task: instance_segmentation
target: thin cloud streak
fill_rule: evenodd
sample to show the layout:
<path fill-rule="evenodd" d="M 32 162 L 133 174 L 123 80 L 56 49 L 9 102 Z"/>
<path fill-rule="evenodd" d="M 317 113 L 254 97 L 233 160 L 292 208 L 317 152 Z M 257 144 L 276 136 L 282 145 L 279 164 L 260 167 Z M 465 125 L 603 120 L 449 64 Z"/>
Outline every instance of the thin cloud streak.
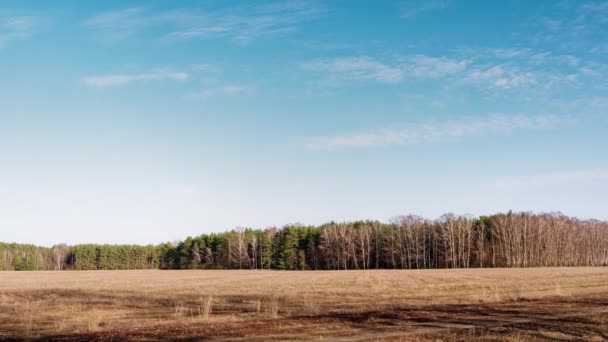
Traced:
<path fill-rule="evenodd" d="M 398 83 L 402 81 L 406 78 L 437 78 L 444 77 L 463 72 L 467 67 L 469 61 L 463 60 L 457 60 L 441 57 L 435 57 L 422 55 L 404 56 L 397 62 L 383 62 L 367 56 L 333 58 L 317 59 L 300 65 L 301 69 L 310 71 L 326 73 L 329 81 L 339 83 L 340 81 L 359 80 L 371 80 L 383 83 Z"/>
<path fill-rule="evenodd" d="M 174 23 L 181 28 L 166 35 L 166 39 L 180 39 L 185 40 L 199 38 L 229 37 L 238 42 L 246 43 L 263 36 L 281 34 L 296 31 L 301 23 L 316 19 L 325 9 L 321 7 L 304 1 L 290 1 L 257 6 L 248 6 L 238 7 L 223 11 L 200 14 L 179 11 L 168 13 L 165 17 L 168 21 Z"/>
<path fill-rule="evenodd" d="M 337 81 L 340 80 L 374 80 L 379 82 L 392 83 L 400 82 L 403 77 L 403 72 L 400 68 L 387 65 L 380 62 L 369 57 L 364 56 L 360 57 L 352 57 L 329 59 L 318 59 L 314 61 L 302 64 L 301 69 L 319 72 L 328 72 L 330 79 Z"/>
<path fill-rule="evenodd" d="M 514 93 L 524 91 L 528 94 L 533 92 L 535 96 L 548 95 L 560 89 L 577 88 L 589 81 L 594 81 L 597 85 L 605 81 L 599 78 L 605 73 L 607 67 L 603 64 L 589 61 L 585 62 L 580 58 L 566 54 L 554 54 L 542 51 L 538 52 L 528 49 L 467 49 L 459 49 L 460 53 L 452 57 L 426 55 L 422 54 L 397 56 L 384 61 L 367 55 L 357 56 L 326 58 L 319 58 L 300 64 L 300 69 L 316 74 L 326 85 L 335 86 L 348 85 L 350 81 L 367 81 L 391 84 L 398 84 L 417 81 L 422 79 L 433 80 L 440 80 L 445 87 L 475 87 L 486 93 L 496 96 L 510 96 Z"/>
<path fill-rule="evenodd" d="M 534 73 L 527 71 L 522 71 L 508 65 L 495 65 L 485 69 L 474 69 L 470 71 L 465 80 L 476 83 L 481 83 L 494 88 L 498 88 L 509 89 L 523 87 L 538 84 L 537 78 Z"/>
<path fill-rule="evenodd" d="M 1 46 L 13 40 L 20 39 L 30 38 L 34 33 L 34 27 L 35 21 L 34 17 L 28 16 L 0 16 L 0 46 Z"/>
<path fill-rule="evenodd" d="M 162 81 L 164 80 L 177 81 L 185 81 L 189 79 L 189 74 L 184 72 L 156 71 L 151 71 L 151 72 L 132 74 L 115 74 L 92 76 L 85 77 L 83 80 L 86 85 L 98 88 L 102 88 L 122 86 L 135 82 Z"/>
<path fill-rule="evenodd" d="M 140 7 L 134 7 L 113 11 L 100 13 L 84 21 L 83 25 L 88 28 L 95 29 L 108 35 L 115 39 L 124 39 L 134 34 L 148 26 L 152 25 L 158 20 L 155 18 L 145 16 L 145 9 Z"/>
<path fill-rule="evenodd" d="M 445 140 L 459 138 L 487 133 L 505 133 L 517 130 L 538 129 L 574 122 L 573 118 L 547 114 L 532 116 L 523 114 L 511 115 L 497 115 L 479 118 L 473 118 L 443 122 L 431 122 L 411 124 L 399 129 L 389 129 L 367 132 L 310 138 L 306 143 L 307 147 L 314 149 L 332 149 L 397 145 L 408 145 L 429 142 L 439 142 Z"/>
<path fill-rule="evenodd" d="M 416 55 L 406 58 L 406 63 L 401 66 L 405 73 L 413 77 L 421 77 L 438 78 L 462 72 L 467 68 L 469 61 L 465 60 L 456 60 L 443 57 L 436 57 L 421 55 Z"/>
<path fill-rule="evenodd" d="M 305 1 L 288 1 L 262 5 L 254 5 L 234 7 L 222 10 L 207 11 L 196 8 L 181 9 L 168 11 L 158 14 L 152 14 L 149 10 L 142 8 L 131 8 L 98 14 L 86 20 L 84 26 L 117 38 L 126 38 L 147 29 L 160 29 L 164 31 L 158 35 L 164 40 L 183 40 L 217 38 L 227 37 L 241 43 L 247 43 L 262 36 L 273 35 L 296 31 L 301 23 L 317 19 L 325 10 L 324 7 Z"/>

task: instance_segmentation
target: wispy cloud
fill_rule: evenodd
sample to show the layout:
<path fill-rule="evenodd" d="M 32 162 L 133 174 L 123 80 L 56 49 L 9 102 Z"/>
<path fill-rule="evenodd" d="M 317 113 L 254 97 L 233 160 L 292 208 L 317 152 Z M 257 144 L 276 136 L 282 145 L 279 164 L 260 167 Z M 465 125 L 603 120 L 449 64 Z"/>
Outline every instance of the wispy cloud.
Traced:
<path fill-rule="evenodd" d="M 532 99 L 549 99 L 560 91 L 571 90 L 585 86 L 592 90 L 606 83 L 601 76 L 606 74 L 607 66 L 576 55 L 551 51 L 527 48 L 523 49 L 492 50 L 482 49 L 476 53 L 471 51 L 472 63 L 461 83 L 462 85 L 477 86 L 482 93 L 495 97 L 511 96 L 517 94 Z M 501 58 L 497 60 L 497 55 L 512 56 L 509 58 Z"/>
<path fill-rule="evenodd" d="M 566 185 L 570 184 L 591 183 L 600 181 L 605 182 L 608 178 L 608 168 L 594 168 L 590 169 L 569 170 L 529 175 L 525 176 L 505 178 L 490 182 L 490 187 L 501 190 L 533 188 L 537 187 L 554 186 Z"/>
<path fill-rule="evenodd" d="M 34 33 L 34 25 L 35 21 L 34 17 L 30 16 L 0 16 L 0 46 L 4 45 L 10 41 L 18 39 L 22 39 L 31 37 Z"/>
<path fill-rule="evenodd" d="M 529 71 L 522 71 L 505 64 L 503 65 L 495 65 L 485 69 L 472 69 L 467 76 L 467 80 L 474 82 L 478 82 L 483 83 L 492 87 L 510 89 L 529 85 L 533 85 L 537 83 L 536 75 Z"/>
<path fill-rule="evenodd" d="M 369 57 L 350 57 L 330 59 L 318 59 L 314 61 L 302 64 L 302 69 L 321 72 L 325 73 L 329 73 L 329 78 L 334 81 L 347 80 L 374 80 L 380 82 L 393 83 L 401 81 L 403 77 L 403 71 L 398 67 L 390 66 Z"/>
<path fill-rule="evenodd" d="M 442 10 L 449 6 L 451 0 L 411 0 L 401 4 L 401 18 L 409 19 L 417 16 L 424 13 L 433 11 Z"/>
<path fill-rule="evenodd" d="M 363 147 L 397 145 L 408 145 L 429 142 L 436 142 L 444 140 L 491 133 L 505 133 L 518 130 L 535 129 L 540 129 L 573 122 L 573 118 L 548 114 L 534 115 L 517 114 L 513 115 L 505 115 L 497 114 L 486 117 L 468 118 L 457 120 L 427 122 L 410 124 L 396 129 L 389 129 L 329 136 L 315 137 L 307 140 L 307 147 L 318 149 L 332 149 L 354 147 Z"/>
<path fill-rule="evenodd" d="M 325 9 L 320 6 L 306 1 L 289 1 L 263 5 L 238 7 L 223 11 L 195 14 L 178 11 L 166 14 L 165 18 L 181 28 L 168 34 L 166 38 L 186 39 L 201 38 L 228 37 L 240 42 L 245 43 L 259 37 L 296 31 L 301 23 L 316 19 Z"/>
<path fill-rule="evenodd" d="M 596 15 L 601 13 L 604 14 L 608 13 L 608 1 L 605 0 L 603 1 L 588 2 L 581 5 L 580 10 L 583 14 L 588 15 Z"/>
<path fill-rule="evenodd" d="M 499 96 L 509 96 L 517 91 L 523 91 L 528 95 L 532 93 L 537 97 L 549 95 L 560 89 L 578 87 L 591 77 L 591 73 L 595 73 L 603 68 L 597 65 L 593 67 L 586 61 L 576 56 L 535 50 L 527 49 L 481 49 L 477 52 L 468 50 L 471 64 L 462 80 L 461 84 L 475 85 L 479 86 L 482 92 Z"/>
<path fill-rule="evenodd" d="M 175 72 L 163 70 L 158 70 L 142 73 L 120 74 L 97 75 L 85 77 L 83 80 L 86 85 L 93 87 L 102 88 L 120 86 L 126 85 L 135 82 L 162 81 L 164 80 L 177 81 L 185 81 L 189 78 L 189 74 L 184 72 Z"/>
<path fill-rule="evenodd" d="M 529 59 L 530 64 L 543 65 L 547 65 L 547 64 L 559 66 L 564 66 L 577 67 L 581 63 L 581 59 L 575 56 L 564 54 L 566 55 L 559 55 L 553 54 L 549 52 L 538 52 L 540 53 L 530 54 Z"/>
<path fill-rule="evenodd" d="M 442 57 L 437 57 L 422 55 L 417 55 L 413 56 L 405 57 L 405 64 L 401 65 L 401 67 L 408 76 L 417 77 L 425 77 L 436 78 L 458 73 L 463 71 L 466 69 L 469 62 L 466 60 L 458 60 Z"/>
<path fill-rule="evenodd" d="M 242 43 L 247 43 L 259 37 L 296 31 L 300 24 L 316 19 L 319 15 L 325 11 L 324 7 L 311 2 L 303 1 L 286 1 L 276 3 L 235 7 L 222 10 L 209 11 L 198 8 L 192 8 L 167 11 L 159 13 L 141 8 L 132 8 L 98 14 L 84 22 L 85 26 L 119 38 L 127 37 L 143 30 L 153 28 L 158 31 L 163 31 L 160 35 L 163 39 L 174 40 L 186 40 L 198 38 L 217 38 L 226 37 Z"/>
<path fill-rule="evenodd" d="M 368 81 L 391 84 L 396 84 L 424 79 L 442 81 L 438 86 L 446 88 L 464 87 L 473 88 L 488 96 L 501 97 L 526 92 L 522 95 L 547 96 L 561 89 L 576 88 L 589 83 L 592 77 L 595 85 L 605 82 L 597 76 L 604 75 L 608 67 L 601 64 L 586 61 L 579 57 L 567 54 L 558 54 L 526 48 L 478 48 L 459 49 L 451 57 L 427 55 L 404 55 L 380 59 L 368 56 L 355 56 L 331 58 L 320 58 L 300 64 L 302 70 L 313 72 L 331 86 L 348 85 L 350 81 Z"/>
<path fill-rule="evenodd" d="M 528 57 L 531 52 L 530 48 L 476 48 L 478 49 L 465 48 L 460 51 L 472 57 L 478 58 L 489 57 L 503 59 L 510 59 L 515 58 Z"/>
<path fill-rule="evenodd" d="M 608 1 L 604 0 L 602 1 L 576 1 L 556 3 L 546 7 L 547 11 L 542 15 L 536 15 L 529 18 L 524 22 L 524 27 L 533 28 L 535 33 L 527 36 L 532 44 L 538 46 L 546 44 L 553 44 L 558 45 L 559 49 L 571 51 L 579 51 L 593 49 L 596 44 L 600 43 L 604 40 L 597 38 L 606 34 L 608 25 Z"/>
<path fill-rule="evenodd" d="M 120 39 L 128 37 L 148 26 L 153 25 L 158 22 L 157 18 L 152 17 L 148 17 L 145 15 L 146 11 L 144 8 L 134 7 L 113 11 L 100 13 L 84 21 L 84 26 L 95 29 L 113 38 Z"/>
<path fill-rule="evenodd" d="M 327 76 L 329 80 L 334 82 L 354 80 L 371 80 L 386 83 L 396 83 L 400 82 L 406 78 L 436 78 L 443 77 L 461 72 L 466 69 L 468 61 L 462 60 L 457 60 L 440 57 L 436 57 L 421 55 L 414 55 L 402 57 L 398 61 L 383 62 L 367 56 L 347 57 L 328 59 L 318 59 L 301 65 L 301 69 L 321 72 Z"/>

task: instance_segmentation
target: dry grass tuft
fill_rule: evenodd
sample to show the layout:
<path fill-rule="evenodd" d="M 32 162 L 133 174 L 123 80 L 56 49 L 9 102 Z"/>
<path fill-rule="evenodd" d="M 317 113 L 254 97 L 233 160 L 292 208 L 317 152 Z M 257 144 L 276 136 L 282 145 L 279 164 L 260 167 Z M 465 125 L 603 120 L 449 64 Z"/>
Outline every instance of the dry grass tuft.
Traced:
<path fill-rule="evenodd" d="M 95 332 L 99 331 L 100 325 L 102 321 L 102 319 L 101 315 L 99 311 L 95 309 L 93 309 L 88 313 L 87 317 L 88 323 L 88 332 L 92 333 Z"/>
<path fill-rule="evenodd" d="M 517 301 L 525 300 L 526 298 L 526 296 L 523 290 L 518 286 L 512 290 L 512 291 L 510 295 L 510 300 L 518 302 Z"/>
<path fill-rule="evenodd" d="M 185 315 L 186 309 L 182 303 L 178 301 L 176 301 L 174 302 L 173 311 L 174 315 L 178 318 L 182 317 Z"/>
<path fill-rule="evenodd" d="M 563 295 L 562 290 L 560 283 L 555 283 L 555 288 L 554 295 L 557 296 L 561 296 Z"/>
<path fill-rule="evenodd" d="M 260 299 L 258 299 L 253 302 L 254 306 L 254 311 L 257 313 L 255 314 L 260 314 L 262 310 L 262 300 Z"/>
<path fill-rule="evenodd" d="M 313 316 L 319 315 L 321 312 L 321 307 L 314 301 L 312 297 L 307 294 L 307 295 L 304 296 L 303 301 L 304 301 L 303 306 L 303 312 L 307 314 Z"/>
<path fill-rule="evenodd" d="M 201 300 L 201 304 L 199 307 L 199 313 L 201 317 L 205 320 L 209 319 L 210 316 L 212 312 L 213 299 L 213 295 L 208 295 Z"/>
<path fill-rule="evenodd" d="M 33 322 L 33 309 L 31 301 L 27 301 L 24 306 L 23 311 L 24 309 L 25 327 L 25 332 L 26 336 L 31 336 L 32 332 Z"/>
<path fill-rule="evenodd" d="M 273 295 L 268 298 L 268 305 L 267 303 L 268 308 L 268 312 L 272 318 L 277 319 L 279 316 L 279 299 L 277 295 Z"/>

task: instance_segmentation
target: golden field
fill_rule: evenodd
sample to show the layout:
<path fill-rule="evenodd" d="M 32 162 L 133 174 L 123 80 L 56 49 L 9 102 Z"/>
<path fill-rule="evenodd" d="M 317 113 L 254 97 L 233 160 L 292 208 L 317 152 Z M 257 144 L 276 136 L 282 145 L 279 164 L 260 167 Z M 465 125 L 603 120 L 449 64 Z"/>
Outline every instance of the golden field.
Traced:
<path fill-rule="evenodd" d="M 231 271 L 216 270 L 167 271 L 155 270 L 133 271 L 0 272 L 0 340 L 114 341 L 199 340 L 404 340 L 522 340 L 608 340 L 608 268 L 571 268 L 339 271 Z"/>

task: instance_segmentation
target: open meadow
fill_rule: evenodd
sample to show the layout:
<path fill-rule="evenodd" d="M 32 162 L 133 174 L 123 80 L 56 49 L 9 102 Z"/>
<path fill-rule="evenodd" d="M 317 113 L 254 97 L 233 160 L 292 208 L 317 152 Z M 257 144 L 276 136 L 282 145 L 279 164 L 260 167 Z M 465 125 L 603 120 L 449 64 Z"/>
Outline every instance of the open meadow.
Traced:
<path fill-rule="evenodd" d="M 474 269 L 458 270 L 294 271 L 169 271 L 153 270 L 129 271 L 15 272 L 0 272 L 0 340 L 90 340 L 103 341 L 136 340 L 234 340 L 447 340 L 603 340 L 608 339 L 608 268 L 583 268 Z"/>

